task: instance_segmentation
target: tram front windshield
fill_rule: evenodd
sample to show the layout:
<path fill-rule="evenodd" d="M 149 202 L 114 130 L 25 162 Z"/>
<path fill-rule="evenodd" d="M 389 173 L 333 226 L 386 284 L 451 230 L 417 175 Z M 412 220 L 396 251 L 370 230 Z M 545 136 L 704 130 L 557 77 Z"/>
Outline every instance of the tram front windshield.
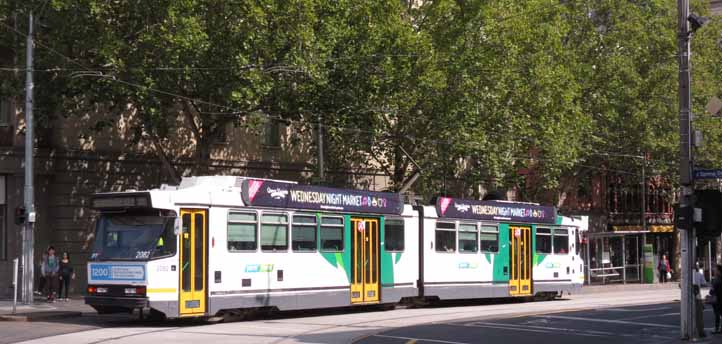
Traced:
<path fill-rule="evenodd" d="M 121 213 L 119 214 L 102 214 L 97 222 L 95 243 L 91 260 L 145 260 L 159 255 L 158 253 L 163 251 L 166 245 L 163 241 L 164 234 L 172 233 L 175 217 L 161 216 L 156 213 L 152 215 L 147 214 L 137 214 Z"/>

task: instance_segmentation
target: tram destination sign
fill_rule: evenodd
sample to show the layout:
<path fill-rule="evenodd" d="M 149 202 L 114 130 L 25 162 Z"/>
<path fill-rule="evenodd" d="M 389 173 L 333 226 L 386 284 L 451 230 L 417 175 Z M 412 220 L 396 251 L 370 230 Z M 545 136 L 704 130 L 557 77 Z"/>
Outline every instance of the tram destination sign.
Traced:
<path fill-rule="evenodd" d="M 401 195 L 396 193 L 378 192 L 296 184 L 250 179 L 244 181 L 242 185 L 242 199 L 246 205 L 252 206 L 330 211 L 365 213 L 392 214 L 401 215 L 403 208 L 403 201 Z"/>
<path fill-rule="evenodd" d="M 438 197 L 436 204 L 436 209 L 439 217 L 464 219 L 521 222 L 543 223 L 556 224 L 556 209 L 553 207 L 524 203 L 493 201 L 487 201 L 471 200 L 443 197 Z"/>

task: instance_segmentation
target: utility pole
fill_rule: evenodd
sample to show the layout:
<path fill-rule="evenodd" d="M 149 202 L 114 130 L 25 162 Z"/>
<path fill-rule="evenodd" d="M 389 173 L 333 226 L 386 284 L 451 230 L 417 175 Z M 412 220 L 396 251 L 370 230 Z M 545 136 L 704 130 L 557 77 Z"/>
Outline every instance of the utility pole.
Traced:
<path fill-rule="evenodd" d="M 678 0 L 678 40 L 679 74 L 680 152 L 680 162 L 679 167 L 681 191 L 680 206 L 680 212 L 687 214 L 693 213 L 694 201 L 693 197 L 694 193 L 693 186 L 691 138 L 691 96 L 690 33 L 688 20 L 689 14 L 689 0 Z M 681 303 L 680 322 L 682 339 L 694 339 L 696 335 L 694 324 L 694 314 L 695 302 L 692 290 L 692 265 L 694 261 L 694 248 L 695 234 L 692 224 L 692 216 L 684 216 L 684 223 L 680 225 L 681 249 Z"/>
<path fill-rule="evenodd" d="M 27 214 L 23 232 L 23 294 L 22 301 L 26 304 L 33 304 L 34 264 L 34 235 L 33 230 L 34 220 L 33 162 L 33 148 L 34 144 L 33 131 L 33 90 L 34 86 L 33 79 L 33 51 L 34 47 L 33 34 L 33 15 L 31 11 L 28 21 L 28 33 L 26 43 L 26 86 L 25 109 L 25 174 L 24 203 Z"/>
<path fill-rule="evenodd" d="M 325 177 L 324 172 L 324 161 L 323 138 L 323 124 L 322 126 L 323 115 L 319 113 L 318 118 L 317 129 L 317 133 L 318 137 L 317 138 L 318 154 L 317 158 L 318 168 L 318 174 L 319 182 L 323 184 Z"/>
<path fill-rule="evenodd" d="M 642 155 L 642 166 L 641 173 L 642 171 L 641 180 L 641 220 L 642 232 L 646 232 L 647 228 L 646 217 L 646 163 L 646 156 Z"/>

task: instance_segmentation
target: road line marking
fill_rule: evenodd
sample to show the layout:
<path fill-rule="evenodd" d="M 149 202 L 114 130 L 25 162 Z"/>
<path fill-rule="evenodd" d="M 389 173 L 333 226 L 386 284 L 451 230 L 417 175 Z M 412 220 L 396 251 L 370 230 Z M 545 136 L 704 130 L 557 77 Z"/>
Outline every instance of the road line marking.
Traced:
<path fill-rule="evenodd" d="M 541 328 L 530 326 L 518 326 L 520 327 L 505 326 L 508 324 L 489 323 L 485 323 L 478 322 L 470 324 L 464 325 L 459 326 L 485 328 L 499 329 L 503 330 L 516 331 L 529 332 L 551 334 L 556 334 L 558 333 L 552 330 L 567 330 L 568 334 L 581 336 L 594 337 L 606 337 L 611 335 L 601 334 L 587 333 L 575 331 L 567 329 Z"/>
<path fill-rule="evenodd" d="M 505 327 L 510 330 L 527 329 L 536 329 L 547 332 L 555 331 L 559 331 L 568 332 L 571 334 L 589 335 L 600 336 L 614 336 L 618 334 L 604 331 L 586 330 L 580 330 L 565 328 L 559 328 L 546 326 L 522 325 L 510 324 L 504 323 L 482 322 L 474 322 L 466 325 L 472 327 L 489 327 L 493 326 L 500 327 Z"/>
<path fill-rule="evenodd" d="M 631 309 L 617 308 L 599 309 L 599 311 L 605 311 L 624 312 L 646 312 L 651 311 L 666 310 L 674 308 L 675 307 L 656 307 L 658 308 L 638 309 Z"/>
<path fill-rule="evenodd" d="M 387 338 L 394 339 L 400 339 L 412 341 L 421 341 L 438 343 L 447 344 L 473 344 L 471 343 L 459 342 L 453 341 L 449 341 L 430 339 L 421 338 L 417 338 L 398 336 L 385 335 L 379 334 L 378 334 L 370 336 L 373 337 Z"/>
<path fill-rule="evenodd" d="M 567 316 L 536 316 L 538 317 L 551 319 L 570 320 L 586 321 L 593 322 L 610 323 L 614 324 L 635 325 L 645 326 L 649 327 L 670 328 L 678 329 L 680 326 L 667 325 L 651 323 L 629 322 L 620 320 L 598 319 L 594 319 L 581 317 Z"/>
<path fill-rule="evenodd" d="M 676 312 L 672 313 L 667 313 L 654 315 L 650 315 L 638 316 L 626 318 L 619 319 L 617 320 L 623 321 L 636 320 L 648 318 L 664 317 L 669 316 L 679 316 L 680 314 L 679 312 Z"/>

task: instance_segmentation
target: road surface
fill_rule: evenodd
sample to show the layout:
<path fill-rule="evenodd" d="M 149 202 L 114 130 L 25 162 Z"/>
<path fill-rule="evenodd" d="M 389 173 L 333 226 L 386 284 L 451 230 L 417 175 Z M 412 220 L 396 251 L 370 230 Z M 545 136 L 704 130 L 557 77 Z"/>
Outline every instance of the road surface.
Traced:
<path fill-rule="evenodd" d="M 0 322 L 0 343 L 10 343 L 19 342 L 47 344 L 51 335 L 53 344 L 112 343 L 123 344 L 160 343 L 167 342 L 196 344 L 205 342 L 222 343 L 350 343 L 357 341 L 374 343 L 393 338 L 384 338 L 377 335 L 398 334 L 389 330 L 398 330 L 400 334 L 408 334 L 410 338 L 418 335 L 418 329 L 429 328 L 431 336 L 443 332 L 459 332 L 465 326 L 455 326 L 453 331 L 434 327 L 448 323 L 474 325 L 473 330 L 491 326 L 517 328 L 525 324 L 506 319 L 507 325 L 490 325 L 484 324 L 502 319 L 532 317 L 522 321 L 541 321 L 545 318 L 534 318 L 542 315 L 551 316 L 555 313 L 645 305 L 661 305 L 658 307 L 675 307 L 669 304 L 679 298 L 679 290 L 675 288 L 648 290 L 620 291 L 568 296 L 560 301 L 488 304 L 484 302 L 447 304 L 443 306 L 419 308 L 406 308 L 384 311 L 372 309 L 293 312 L 259 318 L 255 320 L 215 324 L 207 324 L 196 321 L 169 321 L 160 323 L 135 320 L 122 316 L 105 316 L 91 315 L 42 323 L 24 323 Z M 531 338 L 540 338 L 541 332 L 522 331 Z M 562 326 L 560 318 L 546 318 L 554 326 Z M 590 329 L 598 326 L 607 327 L 610 323 L 589 322 Z M 663 327 L 666 332 L 673 333 L 675 328 Z M 547 342 L 535 339 L 535 343 Z M 674 316 L 669 317 L 673 323 Z"/>

